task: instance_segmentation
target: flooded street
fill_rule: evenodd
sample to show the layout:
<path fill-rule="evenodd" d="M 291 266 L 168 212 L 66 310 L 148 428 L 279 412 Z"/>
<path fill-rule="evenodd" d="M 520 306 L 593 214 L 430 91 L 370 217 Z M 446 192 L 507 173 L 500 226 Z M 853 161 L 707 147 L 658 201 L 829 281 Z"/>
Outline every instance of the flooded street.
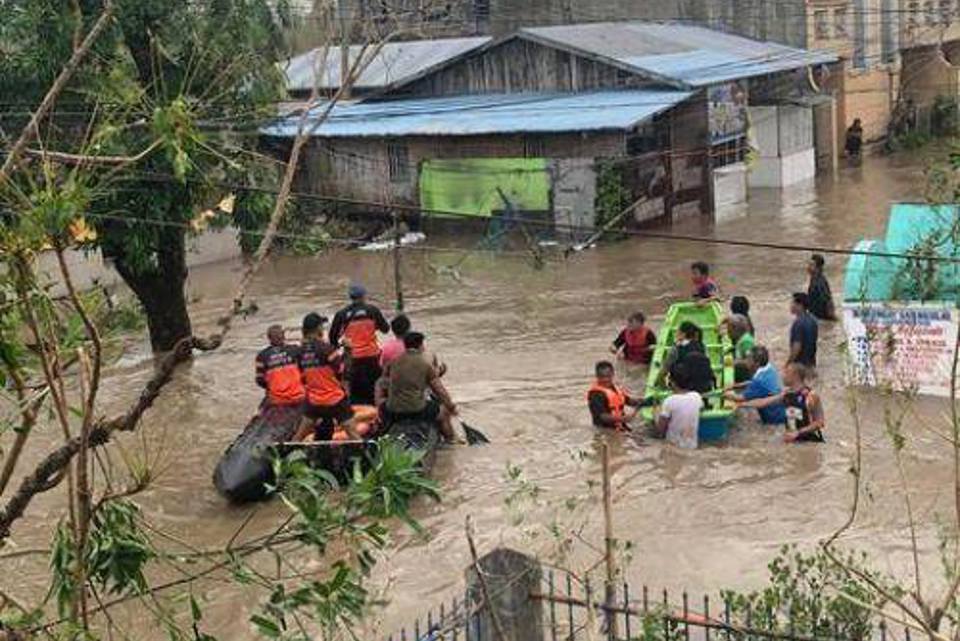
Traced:
<path fill-rule="evenodd" d="M 599 463 L 578 454 L 593 451 L 596 439 L 584 401 L 595 361 L 608 357 L 608 347 L 629 312 L 642 309 L 655 329 L 671 301 L 688 294 L 688 265 L 696 259 L 710 262 L 726 296 L 740 293 L 750 298 L 758 342 L 769 346 L 778 365 L 786 359 L 790 292 L 805 288 L 805 253 L 635 237 L 535 269 L 523 255 L 475 254 L 463 262 L 461 282 L 437 269 L 460 260 L 458 251 L 412 250 L 404 254 L 403 276 L 408 314 L 449 368 L 446 382 L 467 421 L 485 431 L 493 442 L 490 446 L 441 450 L 433 473 L 444 496 L 439 504 L 422 504 L 415 513 L 430 534 L 426 542 L 396 527 L 396 547 L 374 573 L 375 584 L 389 586 L 389 603 L 380 614 L 388 631 L 458 592 L 469 556 L 464 534 L 465 517 L 474 518 L 479 546 L 485 550 L 501 542 L 548 555 L 556 543 L 539 527 L 557 519 L 566 529 L 584 526 L 582 537 L 596 545 L 603 544 L 599 504 L 587 481 L 599 479 Z M 702 591 L 758 586 L 768 562 L 784 542 L 810 545 L 838 528 L 849 512 L 854 435 L 838 350 L 844 337 L 839 323 L 822 327 L 819 389 L 824 395 L 828 422 L 826 446 L 786 446 L 772 433 L 746 418 L 728 445 L 687 452 L 625 440 L 613 442 L 615 532 L 636 545 L 628 577 L 634 584 Z M 261 311 L 238 323 L 222 349 L 199 357 L 180 372 L 142 424 L 152 453 L 162 452 L 165 473 L 138 501 L 157 524 L 198 547 L 222 547 L 251 510 L 258 510 L 250 532 L 276 521 L 279 505 L 230 508 L 215 492 L 210 479 L 216 459 L 257 407 L 261 393 L 253 382 L 253 358 L 269 323 L 296 326 L 308 310 L 331 315 L 342 304 L 347 283 L 362 280 L 385 311 L 393 308 L 392 263 L 390 255 L 340 252 L 312 258 L 281 258 L 264 267 L 251 294 Z M 789 193 L 754 193 L 747 211 L 718 219 L 680 221 L 667 232 L 720 238 L 849 249 L 860 238 L 881 236 L 890 200 L 921 198 L 923 178 L 917 161 L 874 158 L 862 168 L 842 170 L 840 180 Z M 878 568 L 900 572 L 908 551 L 897 478 L 881 424 L 884 400 L 879 393 L 860 393 L 867 500 L 848 541 L 873 553 Z M 918 401 L 907 429 L 920 436 L 906 456 L 907 472 L 914 490 L 926 562 L 936 565 L 935 513 L 949 507 L 952 474 L 947 448 L 926 428 L 947 405 L 941 400 Z M 195 271 L 190 282 L 195 328 L 204 334 L 228 303 L 241 267 L 219 265 Z M 223 638 L 250 638 L 247 615 L 255 596 L 225 583 L 209 582 L 207 624 Z M 540 501 L 519 524 L 504 506 L 514 487 L 503 481 L 508 464 L 518 466 L 527 480 L 541 488 Z M 125 406 L 148 374 L 148 365 L 120 366 L 106 381 L 105 397 L 113 410 Z M 41 588 L 45 559 L 32 557 L 6 563 L 24 578 L 22 592 Z M 839 302 L 844 257 L 827 256 L 827 270 Z M 18 530 L 14 534 L 22 547 L 42 545 L 47 533 Z M 598 558 L 585 544 L 576 543 L 570 563 L 575 566 Z M 56 521 L 53 497 L 41 497 L 30 511 L 51 510 L 48 523 Z M 470 246 L 473 240 L 429 238 L 429 245 Z M 643 382 L 641 371 L 621 372 L 635 388 Z M 126 447 L 136 453 L 139 439 L 126 439 Z M 564 504 L 569 498 L 584 501 L 569 510 Z"/>

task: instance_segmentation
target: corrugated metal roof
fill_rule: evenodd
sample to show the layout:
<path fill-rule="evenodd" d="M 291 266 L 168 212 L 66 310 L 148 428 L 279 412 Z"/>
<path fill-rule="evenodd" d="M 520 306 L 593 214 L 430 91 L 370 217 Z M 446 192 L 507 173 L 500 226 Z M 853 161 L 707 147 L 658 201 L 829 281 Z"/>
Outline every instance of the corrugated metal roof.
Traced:
<path fill-rule="evenodd" d="M 487 94 L 434 98 L 355 103 L 335 106 L 328 118 L 313 134 L 320 137 L 368 137 L 430 135 L 465 135 L 519 133 L 546 133 L 627 129 L 691 97 L 691 92 L 668 90 L 624 90 L 558 94 L 527 93 L 511 94 Z M 291 116 L 279 120 L 261 130 L 264 135 L 282 137 L 296 136 L 300 116 Z"/>
<path fill-rule="evenodd" d="M 477 48 L 490 41 L 489 37 L 474 37 L 386 43 L 354 83 L 356 89 L 376 89 L 417 75 L 452 58 Z M 320 89 L 337 89 L 340 83 L 341 50 L 337 47 L 315 49 L 292 58 L 281 64 L 281 70 L 287 75 L 287 88 L 291 91 L 311 91 L 314 85 L 314 73 L 318 76 Z M 354 63 L 364 50 L 363 45 L 351 45 L 349 52 L 350 64 Z M 317 68 L 318 59 L 325 51 L 326 55 Z M 372 50 L 368 47 L 363 55 L 368 57 Z"/>
<path fill-rule="evenodd" d="M 678 82 L 691 87 L 699 87 L 715 83 L 802 68 L 808 65 L 835 62 L 837 55 L 822 51 L 800 49 L 771 42 L 760 41 L 698 26 L 666 22 L 610 22 L 521 29 L 520 34 L 544 43 L 605 58 L 621 66 L 665 80 Z"/>

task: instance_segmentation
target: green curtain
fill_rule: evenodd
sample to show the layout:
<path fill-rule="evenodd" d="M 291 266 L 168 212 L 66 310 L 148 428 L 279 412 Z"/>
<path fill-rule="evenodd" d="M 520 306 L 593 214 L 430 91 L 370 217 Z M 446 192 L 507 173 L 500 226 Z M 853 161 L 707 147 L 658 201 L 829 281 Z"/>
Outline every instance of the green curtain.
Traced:
<path fill-rule="evenodd" d="M 518 210 L 545 211 L 550 209 L 550 181 L 546 158 L 475 158 L 463 159 L 428 160 L 422 164 L 420 175 L 420 205 L 426 214 L 442 216 L 444 212 L 482 217 L 490 217 L 493 211 L 505 209 L 504 204 L 497 191 L 498 186 Z"/>

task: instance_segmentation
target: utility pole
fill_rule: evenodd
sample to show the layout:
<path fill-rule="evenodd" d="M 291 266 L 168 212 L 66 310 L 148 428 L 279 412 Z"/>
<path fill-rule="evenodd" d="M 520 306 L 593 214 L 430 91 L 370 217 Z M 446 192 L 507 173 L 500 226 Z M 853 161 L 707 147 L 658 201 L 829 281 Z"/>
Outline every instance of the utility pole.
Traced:
<path fill-rule="evenodd" d="M 337 0 L 337 6 L 338 20 L 337 29 L 339 33 L 340 55 L 340 63 L 339 84 L 341 88 L 341 99 L 349 99 L 352 83 L 348 77 L 350 70 L 349 50 L 350 46 L 348 4 L 349 0 Z"/>
<path fill-rule="evenodd" d="M 404 312 L 404 300 L 402 283 L 401 244 L 402 235 L 399 218 L 397 211 L 393 210 L 392 214 L 393 220 L 393 233 L 394 243 L 393 252 L 394 274 L 396 301 L 396 312 Z"/>

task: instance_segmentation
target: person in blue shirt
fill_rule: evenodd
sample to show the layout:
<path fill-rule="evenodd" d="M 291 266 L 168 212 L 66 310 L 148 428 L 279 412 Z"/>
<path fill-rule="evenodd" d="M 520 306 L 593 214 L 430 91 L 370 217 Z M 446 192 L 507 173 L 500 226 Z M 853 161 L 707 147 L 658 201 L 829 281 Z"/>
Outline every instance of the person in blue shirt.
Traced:
<path fill-rule="evenodd" d="M 817 363 L 818 324 L 816 319 L 809 311 L 809 296 L 803 292 L 793 293 L 790 309 L 795 318 L 790 330 L 789 338 L 790 344 L 790 354 L 787 364 L 798 363 L 809 368 L 815 368 Z"/>
<path fill-rule="evenodd" d="M 764 346 L 756 345 L 750 350 L 747 360 L 748 366 L 752 372 L 752 376 L 740 392 L 728 391 L 725 395 L 728 399 L 737 403 L 738 407 L 750 401 L 780 395 L 783 390 L 780 377 L 774 365 L 770 362 L 769 351 Z M 766 425 L 782 425 L 786 423 L 786 410 L 782 401 L 762 407 L 757 408 L 762 423 Z"/>

